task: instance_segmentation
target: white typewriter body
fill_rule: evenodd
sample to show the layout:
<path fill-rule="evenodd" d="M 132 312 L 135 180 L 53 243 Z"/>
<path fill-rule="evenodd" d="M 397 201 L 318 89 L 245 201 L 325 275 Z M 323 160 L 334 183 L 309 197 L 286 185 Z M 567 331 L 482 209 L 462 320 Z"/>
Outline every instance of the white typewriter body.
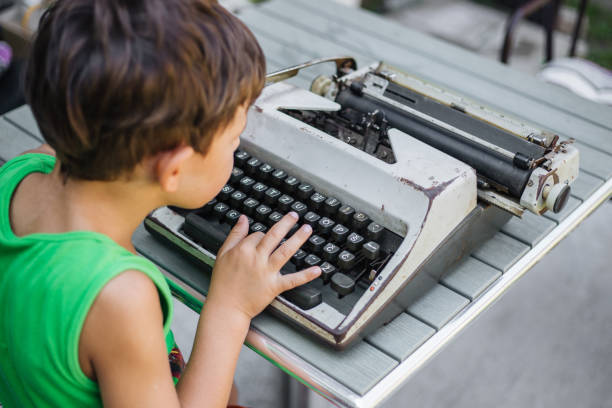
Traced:
<path fill-rule="evenodd" d="M 279 108 L 296 109 L 337 110 L 341 107 L 332 101 L 286 83 L 277 83 L 266 88 L 249 113 L 248 124 L 241 137 L 243 144 L 271 164 L 298 172 L 301 178 L 317 186 L 324 194 L 333 195 L 343 201 L 350 202 L 367 212 L 371 218 L 404 238 L 403 243 L 384 269 L 358 302 L 350 315 L 343 315 L 324 303 L 304 312 L 330 328 L 341 331 L 351 322 L 353 328 L 346 333 L 347 338 L 372 316 L 367 311 L 357 316 L 367 303 L 372 312 L 388 301 L 450 232 L 473 210 L 476 204 L 476 176 L 473 169 L 457 160 L 395 129 L 389 134 L 398 162 L 391 164 L 383 162 L 281 112 Z M 297 314 L 293 318 L 325 337 L 331 336 L 325 331 L 321 331 L 318 325 Z M 287 314 L 296 313 L 280 299 L 271 305 Z M 384 288 L 384 293 L 378 294 Z"/>
<path fill-rule="evenodd" d="M 497 218 L 497 228 L 510 217 L 509 213 L 520 214 L 526 208 L 536 213 L 546 211 L 546 198 L 554 187 L 557 194 L 577 177 L 578 152 L 565 142 L 554 149 L 550 148 L 539 160 L 541 166 L 533 170 L 521 198 L 512 198 L 479 184 L 477 172 L 473 167 L 395 128 L 389 128 L 388 135 L 395 157 L 395 163 L 385 162 L 287 114 L 282 109 L 335 112 L 342 108 L 329 94 L 324 97 L 284 82 L 277 82 L 267 86 L 249 111 L 247 125 L 241 137 L 241 147 L 276 168 L 281 168 L 298 175 L 300 179 L 313 185 L 323 194 L 351 204 L 368 214 L 371 219 L 403 238 L 400 246 L 349 310 L 342 312 L 325 301 L 308 310 L 303 310 L 280 295 L 271 303 L 270 308 L 331 345 L 341 348 L 364 335 L 366 326 L 376 320 L 378 325 L 388 322 L 406 306 L 399 299 L 414 278 L 429 265 L 439 261 L 436 257 L 452 258 L 453 262 L 471 250 L 465 238 L 474 234 L 473 225 L 488 224 L 488 218 Z M 505 129 L 519 137 L 534 138 L 534 130 L 495 111 L 485 108 L 435 86 L 401 73 L 398 82 L 445 104 L 462 103 L 463 113 L 480 115 L 479 119 Z M 165 207 L 150 213 L 145 225 L 200 260 L 212 266 L 216 256 L 180 231 L 184 218 L 178 213 Z M 360 71 L 354 71 L 337 81 L 361 78 L 385 65 L 375 64 Z M 537 130 L 540 143 L 551 143 L 552 135 Z M 450 264 L 444 260 L 437 268 L 442 270 Z M 452 246 L 458 247 L 457 251 L 443 252 Z M 495 231 L 484 226 L 490 236 Z M 480 205 L 478 199 L 488 202 Z M 457 242 L 449 242 L 453 236 Z"/>

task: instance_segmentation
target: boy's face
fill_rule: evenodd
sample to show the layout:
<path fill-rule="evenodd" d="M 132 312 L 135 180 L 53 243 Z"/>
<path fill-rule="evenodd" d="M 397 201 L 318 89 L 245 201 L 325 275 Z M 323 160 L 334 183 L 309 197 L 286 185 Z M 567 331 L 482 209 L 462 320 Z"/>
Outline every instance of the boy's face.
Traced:
<path fill-rule="evenodd" d="M 205 155 L 196 152 L 185 162 L 185 170 L 182 175 L 181 186 L 178 192 L 176 205 L 186 208 L 198 208 L 214 198 L 229 179 L 233 167 L 234 151 L 238 148 L 240 141 L 239 137 L 246 124 L 248 106 L 244 104 L 239 106 L 233 118 L 227 126 L 214 135 Z"/>

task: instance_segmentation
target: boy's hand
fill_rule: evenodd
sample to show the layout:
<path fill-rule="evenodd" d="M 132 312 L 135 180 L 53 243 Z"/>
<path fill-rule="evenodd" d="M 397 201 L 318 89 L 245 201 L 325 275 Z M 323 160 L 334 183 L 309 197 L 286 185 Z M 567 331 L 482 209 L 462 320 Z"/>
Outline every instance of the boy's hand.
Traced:
<path fill-rule="evenodd" d="M 311 281 L 320 275 L 321 271 L 319 267 L 315 266 L 293 274 L 281 275 L 280 270 L 313 232 L 309 225 L 304 225 L 280 246 L 281 241 L 299 218 L 296 213 L 290 211 L 265 234 L 258 232 L 248 235 L 248 225 L 245 215 L 241 216 L 218 253 L 213 271 L 208 300 L 223 304 L 240 312 L 250 320 L 258 314 L 280 293 Z"/>

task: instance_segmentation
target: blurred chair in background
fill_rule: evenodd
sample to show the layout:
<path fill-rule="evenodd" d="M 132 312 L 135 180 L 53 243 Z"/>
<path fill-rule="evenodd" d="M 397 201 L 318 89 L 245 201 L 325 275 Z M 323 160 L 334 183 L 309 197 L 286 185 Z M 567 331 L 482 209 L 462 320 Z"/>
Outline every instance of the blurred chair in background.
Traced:
<path fill-rule="evenodd" d="M 505 36 L 500 54 L 500 61 L 504 63 L 508 63 L 510 57 L 514 32 L 520 21 L 525 18 L 530 20 L 543 26 L 546 38 L 545 55 L 545 61 L 548 62 L 553 59 L 553 35 L 557 21 L 561 0 L 497 0 L 497 2 L 504 6 L 510 7 L 513 11 L 508 18 L 505 31 Z M 572 36 L 572 40 L 569 55 L 573 57 L 575 54 L 577 41 L 579 36 L 588 0 L 580 0 L 577 17 Z"/>

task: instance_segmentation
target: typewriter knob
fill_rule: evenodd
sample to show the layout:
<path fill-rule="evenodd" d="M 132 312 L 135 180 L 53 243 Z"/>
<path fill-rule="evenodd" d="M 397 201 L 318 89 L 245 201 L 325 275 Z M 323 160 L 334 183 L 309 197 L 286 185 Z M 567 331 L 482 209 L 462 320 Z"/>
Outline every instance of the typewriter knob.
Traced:
<path fill-rule="evenodd" d="M 542 194 L 546 201 L 545 200 L 546 207 L 550 210 L 555 213 L 559 213 L 565 206 L 568 200 L 570 191 L 570 186 L 561 182 L 560 184 L 555 184 L 553 187 L 545 186 Z"/>
<path fill-rule="evenodd" d="M 333 80 L 329 77 L 324 75 L 319 75 L 313 80 L 311 84 L 310 91 L 318 95 L 329 98 L 334 99 L 337 92 L 337 88 Z"/>

